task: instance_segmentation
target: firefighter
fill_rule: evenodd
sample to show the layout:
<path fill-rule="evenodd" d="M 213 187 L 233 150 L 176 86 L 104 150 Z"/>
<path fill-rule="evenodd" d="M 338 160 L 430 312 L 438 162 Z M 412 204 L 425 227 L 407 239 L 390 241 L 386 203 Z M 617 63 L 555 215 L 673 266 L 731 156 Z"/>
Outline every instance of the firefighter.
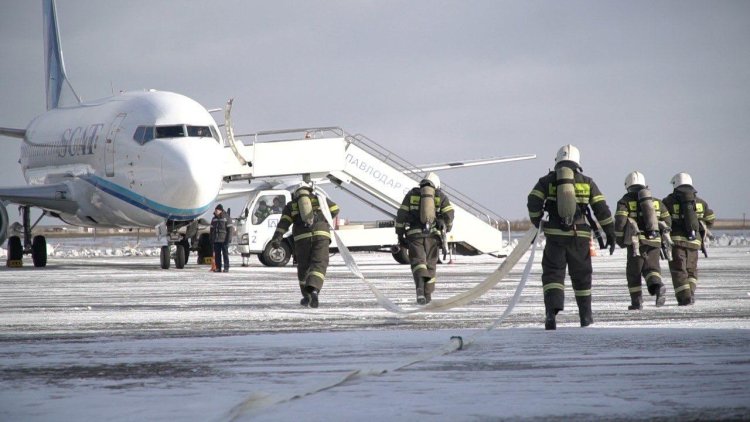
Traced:
<path fill-rule="evenodd" d="M 691 176 L 687 173 L 682 172 L 675 175 L 671 180 L 673 192 L 662 201 L 666 210 L 670 213 L 672 224 L 672 259 L 669 264 L 673 284 L 677 301 L 679 306 L 693 305 L 698 278 L 697 266 L 698 262 L 698 251 L 702 250 L 706 257 L 705 243 L 709 229 L 715 220 L 715 215 L 704 200 L 697 196 L 697 192 L 694 188 Z"/>
<path fill-rule="evenodd" d="M 660 258 L 662 242 L 661 231 L 668 231 L 671 221 L 669 214 L 658 199 L 653 198 L 642 173 L 635 171 L 627 175 L 624 183 L 627 193 L 618 201 L 615 214 L 615 232 L 617 244 L 622 248 L 627 248 L 626 278 L 631 300 L 630 310 L 642 310 L 642 277 L 646 282 L 647 290 L 651 296 L 656 296 L 655 305 L 658 307 L 664 305 L 666 298 L 666 288 L 662 281 L 660 265 Z"/>
<path fill-rule="evenodd" d="M 590 244 L 593 220 L 589 211 L 590 207 L 606 234 L 606 243 L 611 255 L 615 247 L 614 221 L 604 196 L 593 180 L 582 173 L 579 150 L 573 144 L 560 147 L 555 159 L 555 168 L 539 180 L 528 195 L 527 207 L 532 224 L 538 228 L 546 210 L 549 220 L 544 222 L 543 229 L 546 239 L 542 263 L 543 270 L 542 278 L 545 306 L 545 330 L 556 330 L 556 314 L 564 308 L 564 284 L 566 265 L 570 276 L 578 308 L 581 328 L 593 323 L 591 300 L 592 267 L 590 253 Z"/>
<path fill-rule="evenodd" d="M 454 216 L 454 210 L 447 195 L 441 190 L 439 177 L 430 171 L 417 187 L 411 189 L 405 196 L 397 213 L 395 228 L 400 244 L 407 246 L 411 269 L 415 283 L 417 304 L 423 305 L 430 302 L 435 288 L 438 253 L 441 246 L 442 237 L 451 230 Z"/>
<path fill-rule="evenodd" d="M 302 298 L 299 304 L 313 308 L 317 308 L 319 304 L 318 296 L 324 282 L 329 259 L 329 245 L 331 241 L 331 228 L 322 212 L 318 198 L 309 184 L 303 183 L 295 191 L 292 196 L 292 200 L 285 205 L 270 244 L 275 248 L 279 247 L 283 236 L 288 230 L 291 224 L 294 247 L 294 253 L 297 264 L 297 274 Z M 339 211 L 339 207 L 331 199 L 326 199 L 331 216 L 335 217 Z"/>

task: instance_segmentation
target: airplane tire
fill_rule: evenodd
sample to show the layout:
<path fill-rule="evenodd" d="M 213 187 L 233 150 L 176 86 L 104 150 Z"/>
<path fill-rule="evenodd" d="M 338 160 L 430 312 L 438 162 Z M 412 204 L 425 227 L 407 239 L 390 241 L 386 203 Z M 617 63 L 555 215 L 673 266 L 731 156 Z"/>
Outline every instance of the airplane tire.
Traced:
<path fill-rule="evenodd" d="M 160 252 L 160 260 L 161 268 L 164 269 L 169 269 L 170 267 L 170 247 L 168 246 L 162 246 Z"/>
<path fill-rule="evenodd" d="M 176 246 L 175 257 L 174 255 L 175 267 L 178 269 L 182 269 L 185 267 L 186 259 L 186 254 L 184 246 L 180 243 L 179 242 Z"/>
<path fill-rule="evenodd" d="M 38 235 L 33 238 L 32 243 L 32 257 L 33 263 L 35 267 L 45 267 L 47 263 L 47 244 L 45 236 Z"/>
<path fill-rule="evenodd" d="M 394 259 L 394 260 L 400 264 L 409 264 L 409 259 L 408 252 L 407 248 L 401 247 L 398 252 L 391 253 Z"/>
<path fill-rule="evenodd" d="M 23 256 L 23 248 L 20 237 L 16 236 L 12 236 L 8 238 L 8 261 L 17 261 L 22 260 Z"/>
<path fill-rule="evenodd" d="M 282 241 L 279 248 L 272 248 L 270 242 L 267 244 L 259 258 L 260 261 L 263 265 L 273 267 L 281 267 L 286 265 L 290 259 L 292 254 L 291 252 L 291 248 L 286 241 Z"/>
<path fill-rule="evenodd" d="M 178 243 L 177 244 L 182 246 L 184 250 L 184 257 L 185 257 L 184 261 L 186 264 L 189 260 L 190 252 L 190 244 L 188 238 L 184 238 Z"/>

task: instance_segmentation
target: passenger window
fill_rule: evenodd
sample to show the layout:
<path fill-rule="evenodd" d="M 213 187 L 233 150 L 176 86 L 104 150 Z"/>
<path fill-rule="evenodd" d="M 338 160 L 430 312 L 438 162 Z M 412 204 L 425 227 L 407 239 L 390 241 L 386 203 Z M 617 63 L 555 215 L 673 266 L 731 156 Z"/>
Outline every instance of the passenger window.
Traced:
<path fill-rule="evenodd" d="M 185 129 L 183 125 L 174 125 L 170 126 L 156 126 L 156 138 L 168 138 L 185 137 Z"/>

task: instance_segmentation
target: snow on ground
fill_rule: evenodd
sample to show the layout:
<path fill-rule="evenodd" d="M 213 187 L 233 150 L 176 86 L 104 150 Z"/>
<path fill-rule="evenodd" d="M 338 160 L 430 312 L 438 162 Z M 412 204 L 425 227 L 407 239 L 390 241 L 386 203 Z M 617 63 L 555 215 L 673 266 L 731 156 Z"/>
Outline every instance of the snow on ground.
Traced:
<path fill-rule="evenodd" d="M 322 392 L 267 407 L 256 406 L 239 415 L 238 420 L 412 420 L 423 417 L 439 420 L 635 420 L 644 419 L 685 420 L 750 419 L 750 246 L 736 242 L 731 246 L 711 248 L 708 259 L 701 258 L 696 305 L 677 308 L 670 286 L 667 306 L 657 309 L 649 298 L 641 312 L 626 310 L 629 300 L 624 278 L 625 252 L 594 257 L 594 327 L 579 328 L 574 298 L 567 279 L 566 304 L 556 332 L 544 332 L 539 253 L 520 304 L 496 331 L 483 332 L 504 310 L 521 276 L 521 262 L 507 279 L 477 301 L 446 312 L 398 316 L 379 308 L 371 292 L 347 270 L 338 256 L 334 256 L 318 310 L 300 308 L 294 268 L 268 269 L 255 261 L 245 269 L 234 255 L 230 272 L 216 275 L 193 263 L 183 270 L 159 270 L 157 256 L 51 257 L 47 268 L 0 269 L 0 420 L 228 420 L 232 408 L 250 397 L 265 397 L 270 403 L 332 383 L 351 370 L 389 367 L 399 361 L 443 348 L 453 336 L 479 336 L 466 349 L 428 359 L 391 373 L 358 377 Z M 408 266 L 395 265 L 389 255 L 360 253 L 355 255 L 366 275 L 391 299 L 403 307 L 415 307 Z M 502 260 L 484 257 L 457 257 L 453 265 L 440 265 L 436 298 L 445 298 L 468 289 L 490 274 Z"/>

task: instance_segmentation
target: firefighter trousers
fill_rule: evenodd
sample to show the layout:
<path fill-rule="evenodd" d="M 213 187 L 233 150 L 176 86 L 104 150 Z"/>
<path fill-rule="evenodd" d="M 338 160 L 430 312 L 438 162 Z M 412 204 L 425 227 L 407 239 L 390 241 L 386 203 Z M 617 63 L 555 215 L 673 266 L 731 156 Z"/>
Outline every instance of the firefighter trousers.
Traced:
<path fill-rule="evenodd" d="M 647 288 L 650 295 L 655 295 L 663 285 L 660 266 L 660 248 L 644 245 L 640 246 L 640 252 L 637 256 L 633 256 L 633 245 L 628 245 L 627 250 L 626 279 L 628 287 L 631 297 L 642 297 L 642 279 L 645 279 Z"/>
<path fill-rule="evenodd" d="M 542 278 L 545 306 L 546 311 L 556 313 L 564 309 L 564 283 L 566 268 L 570 277 L 579 311 L 579 315 L 582 321 L 592 322 L 591 299 L 592 267 L 590 253 L 590 238 L 575 236 L 566 237 L 558 236 L 547 236 L 542 262 L 543 273 Z"/>
<path fill-rule="evenodd" d="M 424 281 L 424 294 L 430 296 L 435 290 L 436 270 L 437 265 L 440 241 L 437 237 L 433 236 L 421 237 L 423 236 L 411 236 L 407 237 L 408 253 L 412 272 L 416 287 L 420 281 Z"/>
<path fill-rule="evenodd" d="M 698 275 L 697 265 L 698 263 L 698 250 L 686 248 L 674 245 L 672 249 L 672 254 L 673 258 L 669 265 L 676 298 L 679 304 L 685 304 L 689 303 L 697 287 Z"/>
<path fill-rule="evenodd" d="M 323 285 L 329 261 L 329 251 L 330 239 L 324 236 L 313 236 L 304 239 L 296 240 L 294 243 L 297 266 L 297 273 L 301 292 L 304 296 L 306 291 L 313 289 L 320 291 Z"/>

